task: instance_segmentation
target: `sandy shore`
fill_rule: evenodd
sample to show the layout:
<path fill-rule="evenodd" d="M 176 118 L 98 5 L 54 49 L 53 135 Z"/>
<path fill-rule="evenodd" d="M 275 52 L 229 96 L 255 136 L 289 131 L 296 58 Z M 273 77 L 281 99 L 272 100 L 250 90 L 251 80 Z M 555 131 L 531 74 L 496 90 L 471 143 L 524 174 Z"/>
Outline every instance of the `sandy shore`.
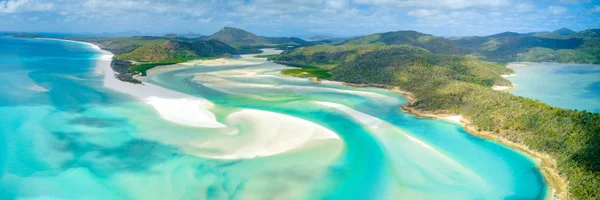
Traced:
<path fill-rule="evenodd" d="M 462 125 L 470 133 L 479 137 L 495 141 L 516 150 L 537 161 L 538 165 L 537 167 L 543 175 L 546 183 L 550 189 L 545 199 L 569 199 L 566 179 L 560 176 L 556 168 L 556 161 L 549 155 L 535 151 L 524 145 L 516 143 L 490 132 L 482 131 L 478 131 L 478 129 L 470 120 L 465 118 L 460 115 L 442 112 L 430 112 L 418 110 L 410 106 L 416 101 L 414 94 L 410 92 L 402 90 L 397 87 L 391 87 L 386 85 L 374 84 L 357 84 L 343 83 L 346 85 L 357 87 L 368 87 L 385 88 L 389 90 L 403 95 L 410 102 L 400 107 L 405 111 L 418 117 L 439 119 L 453 122 Z"/>
<path fill-rule="evenodd" d="M 275 155 L 296 150 L 315 142 L 325 142 L 339 152 L 342 146 L 342 141 L 334 132 L 324 127 L 309 121 L 283 114 L 273 112 L 250 109 L 243 109 L 227 116 L 228 125 L 245 127 L 245 131 L 243 134 L 230 136 L 207 141 L 196 145 L 201 148 L 218 149 L 223 153 L 215 154 L 200 154 L 201 156 L 219 159 L 244 159 Z"/>
<path fill-rule="evenodd" d="M 151 106 L 160 114 L 162 118 L 173 123 L 188 126 L 210 128 L 220 128 L 226 126 L 216 121 L 215 115 L 210 111 L 214 105 L 208 100 L 191 96 L 159 87 L 149 83 L 139 84 L 135 84 L 118 80 L 114 75 L 115 73 L 110 65 L 112 61 L 113 54 L 107 51 L 103 50 L 98 46 L 93 44 L 82 42 L 66 40 L 59 40 L 63 41 L 79 43 L 88 45 L 101 54 L 96 63 L 95 73 L 104 77 L 103 82 L 105 87 L 123 93 L 130 95 Z M 60 39 L 51 39 L 55 41 Z"/>
<path fill-rule="evenodd" d="M 263 52 L 259 54 L 251 54 L 239 55 L 243 60 L 238 59 L 222 58 L 206 60 L 193 60 L 181 63 L 170 65 L 158 66 L 151 69 L 147 70 L 147 76 L 163 72 L 168 71 L 185 68 L 197 67 L 218 66 L 238 66 L 257 65 L 262 63 L 267 58 L 256 58 L 253 56 L 262 55 L 268 55 L 279 54 L 283 51 L 272 49 L 261 49 Z"/>
<path fill-rule="evenodd" d="M 243 159 L 275 155 L 299 149 L 317 143 L 325 142 L 339 152 L 342 148 L 343 144 L 339 136 L 330 130 L 312 122 L 298 118 L 282 114 L 271 112 L 249 109 L 244 109 L 227 116 L 227 124 L 231 126 L 240 125 L 246 129 L 244 134 L 238 135 L 239 130 L 233 131 L 233 135 L 224 135 L 218 138 L 192 145 L 201 149 L 220 149 L 219 154 L 201 154 L 201 156 L 217 159 Z M 141 84 L 135 84 L 121 81 L 116 78 L 110 65 L 113 56 L 110 52 L 102 50 L 97 46 L 89 43 L 77 42 L 89 45 L 101 54 L 97 61 L 95 72 L 104 77 L 104 86 L 110 89 L 130 95 L 151 106 L 167 121 L 187 126 L 207 128 L 224 128 L 229 127 L 217 121 L 214 114 L 210 111 L 215 107 L 213 103 L 205 99 L 170 90 L 145 82 Z M 224 63 L 222 59 L 212 60 L 191 61 L 208 65 L 216 64 L 220 66 L 243 64 L 247 66 L 248 62 L 228 61 Z M 175 68 L 167 68 L 164 70 L 172 70 Z"/>
<path fill-rule="evenodd" d="M 501 77 L 505 78 L 517 76 L 517 75 L 518 74 L 515 73 L 511 74 L 501 75 Z"/>
<path fill-rule="evenodd" d="M 260 64 L 260 62 L 252 61 L 248 61 L 236 60 L 225 58 L 218 58 L 220 59 L 204 60 L 193 60 L 177 64 L 169 65 L 158 66 L 151 69 L 147 70 L 147 76 L 151 76 L 151 75 L 163 72 L 168 71 L 179 69 L 196 67 L 219 66 L 226 66 L 249 65 L 255 65 Z"/>
<path fill-rule="evenodd" d="M 541 153 L 531 149 L 525 145 L 516 143 L 490 132 L 482 131 L 478 131 L 478 128 L 469 120 L 459 115 L 444 113 L 427 112 L 415 109 L 410 106 L 416 101 L 412 93 L 405 91 L 401 91 L 400 93 L 405 95 L 410 102 L 400 107 L 403 109 L 403 110 L 419 117 L 428 118 L 433 118 L 453 121 L 462 125 L 470 133 L 479 137 L 495 141 L 508 147 L 514 149 L 535 160 L 538 162 L 537 168 L 540 169 L 546 183 L 550 189 L 545 199 L 568 199 L 568 191 L 567 189 L 568 185 L 565 179 L 560 176 L 556 168 L 556 162 L 553 158 L 546 154 Z"/>
<path fill-rule="evenodd" d="M 342 111 L 363 124 L 372 129 L 377 129 L 380 125 L 384 123 L 384 121 L 361 112 L 355 110 L 343 105 L 335 103 L 318 101 L 315 101 L 314 103 L 327 107 L 336 109 Z"/>
<path fill-rule="evenodd" d="M 535 62 L 510 62 L 512 63 L 507 63 L 509 64 L 505 67 L 511 68 L 524 67 L 526 67 L 537 63 Z"/>
<path fill-rule="evenodd" d="M 498 91 L 507 91 L 512 89 L 517 86 L 514 84 L 509 85 L 511 86 L 504 86 L 496 85 L 492 86 L 492 89 Z"/>

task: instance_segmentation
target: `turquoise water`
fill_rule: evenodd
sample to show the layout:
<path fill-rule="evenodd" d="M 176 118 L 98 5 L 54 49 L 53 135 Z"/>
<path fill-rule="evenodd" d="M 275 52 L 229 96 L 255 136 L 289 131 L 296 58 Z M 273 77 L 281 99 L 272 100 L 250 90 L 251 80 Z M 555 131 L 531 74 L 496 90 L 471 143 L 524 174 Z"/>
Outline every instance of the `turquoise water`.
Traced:
<path fill-rule="evenodd" d="M 590 112 L 600 113 L 600 65 L 587 65 L 569 64 L 547 63 L 527 63 L 527 64 L 515 66 L 511 68 L 517 73 L 517 76 L 507 78 L 518 86 L 509 91 L 516 95 L 540 100 L 550 105 L 570 109 L 586 110 Z"/>
<path fill-rule="evenodd" d="M 103 88 L 103 77 L 95 73 L 95 60 L 100 55 L 86 45 L 59 41 L 0 38 L 0 168 L 0 198 L 84 199 L 543 199 L 547 190 L 534 162 L 522 155 L 496 143 L 469 135 L 459 125 L 439 120 L 415 118 L 397 108 L 407 101 L 400 95 L 381 89 L 353 88 L 335 84 L 312 84 L 309 80 L 279 76 L 277 72 L 282 66 L 251 58 L 240 58 L 257 64 L 223 67 L 196 67 L 163 72 L 147 77 L 147 82 L 209 100 L 215 104 L 213 111 L 219 121 L 238 130 L 237 134 L 226 135 L 227 130 L 188 127 L 167 122 L 150 106 L 131 97 Z M 218 150 L 233 149 L 251 141 L 256 124 L 245 122 L 233 123 L 231 114 L 245 109 L 256 109 L 304 119 L 335 132 L 340 138 L 341 146 L 332 141 L 315 142 L 298 149 L 270 156 L 245 159 L 219 160 L 205 155 L 220 154 Z M 318 102 L 334 103 L 346 109 L 328 107 Z M 213 142 L 214 149 L 207 149 L 204 143 L 222 140 L 227 143 Z M 257 119 L 270 123 L 275 119 Z M 301 134 L 303 130 L 291 130 Z"/>

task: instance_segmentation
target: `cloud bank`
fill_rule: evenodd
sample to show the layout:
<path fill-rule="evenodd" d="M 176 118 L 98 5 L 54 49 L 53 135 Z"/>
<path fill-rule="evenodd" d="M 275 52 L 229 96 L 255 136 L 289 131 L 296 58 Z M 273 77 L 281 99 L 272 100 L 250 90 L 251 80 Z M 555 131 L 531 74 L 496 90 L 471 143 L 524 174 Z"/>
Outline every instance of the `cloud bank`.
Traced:
<path fill-rule="evenodd" d="M 505 0 L 431 0 L 425 1 L 403 0 L 222 0 L 199 1 L 189 0 L 5 0 L 0 0 L 0 31 L 93 32 L 115 32 L 133 30 L 144 32 L 162 33 L 173 32 L 178 33 L 190 31 L 209 35 L 224 26 L 240 27 L 266 36 L 307 36 L 318 34 L 349 36 L 378 32 L 397 30 L 414 30 L 444 36 L 483 35 L 506 31 L 528 32 L 557 29 L 564 27 L 580 30 L 591 28 L 599 28 L 600 14 L 599 2 L 594 0 L 529 1 Z"/>

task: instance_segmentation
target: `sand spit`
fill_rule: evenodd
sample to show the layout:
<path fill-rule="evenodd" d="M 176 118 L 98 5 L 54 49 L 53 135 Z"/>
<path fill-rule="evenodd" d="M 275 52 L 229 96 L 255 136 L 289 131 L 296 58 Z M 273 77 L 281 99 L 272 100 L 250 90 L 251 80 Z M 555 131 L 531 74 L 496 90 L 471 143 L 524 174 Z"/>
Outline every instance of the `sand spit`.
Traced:
<path fill-rule="evenodd" d="M 242 135 L 234 135 L 207 141 L 196 145 L 199 148 L 216 149 L 227 153 L 215 154 L 201 154 L 201 156 L 219 159 L 244 159 L 274 155 L 299 149 L 308 144 L 319 141 L 330 142 L 330 145 L 336 145 L 338 151 L 341 150 L 342 142 L 339 137 L 332 131 L 312 122 L 299 118 L 277 113 L 252 109 L 243 109 L 227 116 L 227 123 L 234 127 L 244 127 L 245 131 Z M 222 149 L 222 147 L 234 147 L 230 149 Z"/>
<path fill-rule="evenodd" d="M 260 62 L 252 61 L 236 60 L 224 58 L 218 58 L 220 59 L 204 60 L 193 60 L 186 62 L 170 65 L 158 66 L 151 69 L 147 71 L 147 76 L 151 76 L 151 75 L 163 72 L 168 71 L 179 69 L 197 67 L 222 66 L 255 65 L 262 63 Z"/>
<path fill-rule="evenodd" d="M 242 66 L 255 65 L 262 64 L 266 58 L 256 58 L 253 56 L 264 55 L 271 55 L 280 54 L 283 50 L 267 49 L 261 49 L 263 52 L 259 54 L 248 54 L 240 55 L 238 56 L 244 59 L 236 59 L 222 58 L 206 60 L 193 60 L 181 63 L 170 65 L 158 66 L 151 69 L 147 71 L 147 76 L 151 76 L 151 75 L 166 71 L 185 68 L 198 67 L 204 67 L 227 66 Z"/>
<path fill-rule="evenodd" d="M 341 151 L 343 144 L 340 138 L 332 131 L 310 121 L 278 113 L 249 109 L 245 109 L 227 115 L 227 123 L 232 127 L 237 126 L 244 129 L 243 137 L 238 136 L 240 128 L 231 135 L 225 135 L 214 140 L 205 141 L 194 145 L 199 148 L 210 149 L 218 148 L 222 150 L 229 150 L 228 153 L 216 155 L 201 155 L 207 157 L 217 159 L 242 159 L 274 155 L 299 149 L 315 142 L 327 142 L 326 144 L 336 147 L 337 151 Z M 77 42 L 89 45 L 102 54 L 97 60 L 95 72 L 104 76 L 104 86 L 113 90 L 131 95 L 150 105 L 166 120 L 181 125 L 206 128 L 226 128 L 227 126 L 217 121 L 214 114 L 210 111 L 215 107 L 213 103 L 205 99 L 166 89 L 149 83 L 137 84 L 121 81 L 116 78 L 110 65 L 113 56 L 110 52 L 102 50 L 97 46 L 89 43 Z M 214 63 L 222 61 L 198 61 L 205 64 Z M 237 62 L 221 63 L 227 65 L 241 64 Z"/>
<path fill-rule="evenodd" d="M 135 84 L 118 80 L 114 75 L 115 73 L 111 67 L 113 54 L 107 51 L 103 50 L 98 46 L 93 44 L 82 42 L 57 39 L 49 39 L 62 41 L 79 43 L 88 45 L 93 49 L 102 54 L 97 58 L 95 73 L 98 75 L 103 75 L 104 86 L 110 89 L 133 96 L 150 105 L 160 114 L 162 118 L 173 123 L 188 126 L 211 128 L 226 127 L 217 121 L 213 113 L 209 111 L 214 105 L 208 100 L 191 96 L 159 87 L 149 83 L 139 84 Z M 184 110 L 187 112 L 179 112 Z"/>

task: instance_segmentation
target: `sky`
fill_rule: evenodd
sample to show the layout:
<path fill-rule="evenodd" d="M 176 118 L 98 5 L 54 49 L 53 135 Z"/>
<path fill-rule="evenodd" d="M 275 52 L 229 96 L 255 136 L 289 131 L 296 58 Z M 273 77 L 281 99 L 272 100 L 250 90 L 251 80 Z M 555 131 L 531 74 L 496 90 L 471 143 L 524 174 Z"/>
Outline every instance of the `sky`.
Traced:
<path fill-rule="evenodd" d="M 241 28 L 265 36 L 284 36 L 309 37 L 313 35 L 323 35 L 339 37 L 355 36 L 373 33 L 401 30 L 414 30 L 440 36 L 455 36 L 488 35 L 506 31 L 518 32 L 522 33 L 553 30 L 566 27 L 577 31 L 594 28 L 600 28 L 600 0 L 539 0 L 535 1 L 499 0 L 0 0 L 0 31 L 29 32 L 92 33 L 134 31 L 145 33 L 184 33 L 191 32 L 209 35 L 226 26 Z"/>

